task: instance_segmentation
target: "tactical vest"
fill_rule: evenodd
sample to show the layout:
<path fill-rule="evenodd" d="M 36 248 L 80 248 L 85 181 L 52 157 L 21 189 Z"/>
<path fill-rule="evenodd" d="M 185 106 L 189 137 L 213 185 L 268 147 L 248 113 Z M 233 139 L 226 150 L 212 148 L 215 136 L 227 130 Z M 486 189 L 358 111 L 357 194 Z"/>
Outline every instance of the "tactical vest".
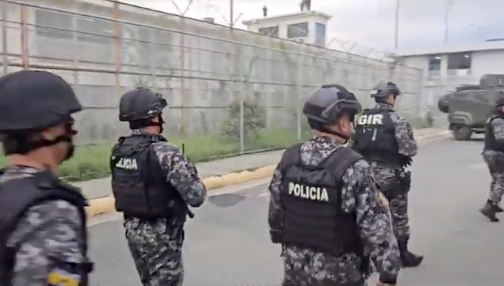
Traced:
<path fill-rule="evenodd" d="M 378 108 L 364 110 L 355 123 L 355 129 L 353 149 L 364 156 L 366 160 L 382 162 L 397 165 L 404 165 L 407 161 L 406 157 L 398 153 L 399 147 L 395 135 L 395 125 L 389 113 L 394 112 L 394 109 Z"/>
<path fill-rule="evenodd" d="M 151 148 L 151 143 L 162 141 L 166 141 L 163 136 L 147 135 L 135 135 L 128 137 L 121 137 L 118 143 L 113 147 L 111 158 L 112 188 L 115 199 L 115 207 L 118 212 L 123 212 L 126 217 L 135 217 L 145 219 L 171 218 L 178 217 L 185 221 L 188 211 L 187 205 L 183 200 L 177 190 L 171 184 L 166 181 L 166 176 L 162 173 L 161 165 L 157 156 Z"/>
<path fill-rule="evenodd" d="M 93 265 L 87 257 L 87 235 L 85 207 L 87 204 L 86 199 L 81 195 L 80 190 L 72 186 L 62 182 L 56 177 L 48 172 L 39 172 L 30 177 L 18 179 L 14 179 L 0 184 L 0 285 L 5 286 L 11 285 L 13 267 L 15 264 L 15 257 L 21 245 L 16 245 L 12 247 L 7 247 L 7 243 L 10 236 L 16 229 L 18 222 L 30 208 L 43 202 L 54 200 L 61 200 L 66 201 L 75 206 L 79 211 L 81 219 L 82 253 L 86 261 L 82 264 L 77 266 L 81 279 L 80 285 L 84 286 L 88 285 L 88 276 L 92 271 Z M 4 172 L 0 170 L 0 175 Z"/>
<path fill-rule="evenodd" d="M 278 241 L 284 245 L 290 245 L 339 256 L 348 253 L 355 253 L 362 256 L 362 246 L 357 227 L 355 213 L 345 213 L 342 209 L 341 193 L 344 184 L 342 178 L 347 169 L 362 157 L 351 149 L 342 147 L 336 150 L 317 166 L 309 166 L 302 164 L 300 156 L 300 145 L 295 145 L 285 151 L 279 167 L 282 173 L 282 184 L 280 196 L 280 201 L 284 214 L 282 228 L 277 237 L 272 238 L 273 241 Z"/>
<path fill-rule="evenodd" d="M 484 150 L 490 150 L 495 151 L 504 152 L 504 144 L 498 142 L 495 137 L 494 130 L 492 125 L 492 121 L 495 119 L 500 118 L 504 119 L 504 115 L 502 114 L 493 114 L 487 121 L 485 128 Z"/>

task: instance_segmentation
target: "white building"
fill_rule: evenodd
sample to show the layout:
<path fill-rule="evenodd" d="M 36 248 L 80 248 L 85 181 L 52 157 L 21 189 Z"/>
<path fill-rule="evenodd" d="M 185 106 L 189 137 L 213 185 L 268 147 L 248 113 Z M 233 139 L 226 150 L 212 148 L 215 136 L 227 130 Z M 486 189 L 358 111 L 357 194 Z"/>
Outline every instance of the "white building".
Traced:
<path fill-rule="evenodd" d="M 436 47 L 404 51 L 399 51 L 397 55 L 399 62 L 408 66 L 419 68 L 423 70 L 424 78 L 424 94 L 428 100 L 428 104 L 432 106 L 437 104 L 439 97 L 449 91 L 454 90 L 456 86 L 463 84 L 479 84 L 480 78 L 485 74 L 504 74 L 504 41 L 489 41 L 464 45 L 448 45 L 441 47 Z"/>
<path fill-rule="evenodd" d="M 243 23 L 247 28 L 250 31 L 284 39 L 325 47 L 326 43 L 326 30 L 327 22 L 332 18 L 329 15 L 315 11 L 306 11 L 304 12 L 268 17 L 243 21 Z"/>

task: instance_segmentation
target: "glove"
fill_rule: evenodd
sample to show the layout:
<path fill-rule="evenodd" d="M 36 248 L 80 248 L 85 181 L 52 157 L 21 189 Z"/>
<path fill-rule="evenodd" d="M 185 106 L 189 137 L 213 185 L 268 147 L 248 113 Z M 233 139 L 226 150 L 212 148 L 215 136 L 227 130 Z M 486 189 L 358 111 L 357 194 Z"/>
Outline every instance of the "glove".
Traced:
<path fill-rule="evenodd" d="M 276 230 L 270 230 L 270 236 L 272 243 L 280 243 L 280 232 Z"/>
<path fill-rule="evenodd" d="M 386 275 L 380 274 L 379 281 L 378 279 L 377 286 L 385 286 L 396 285 L 396 281 L 397 277 L 395 277 L 385 274 Z M 383 281 L 387 281 L 387 283 L 385 282 L 381 282 Z"/>

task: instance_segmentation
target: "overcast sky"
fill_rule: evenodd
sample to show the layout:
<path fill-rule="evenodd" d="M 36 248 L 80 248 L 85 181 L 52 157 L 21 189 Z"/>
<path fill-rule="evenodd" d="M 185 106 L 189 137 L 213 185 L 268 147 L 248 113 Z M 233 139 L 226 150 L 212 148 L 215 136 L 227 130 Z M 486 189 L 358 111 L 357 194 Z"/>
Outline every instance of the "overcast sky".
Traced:
<path fill-rule="evenodd" d="M 422 46 L 438 46 L 443 44 L 446 24 L 445 17 L 446 10 L 448 15 L 448 43 L 455 43 L 480 42 L 490 38 L 497 38 L 504 37 L 504 0 L 400 0 L 399 31 L 399 50 Z M 318 10 L 329 14 L 333 17 L 328 24 L 328 42 L 333 38 L 340 40 L 355 42 L 383 50 L 392 50 L 394 45 L 394 25 L 396 0 L 312 0 L 312 10 Z M 236 25 L 242 27 L 242 20 L 262 17 L 262 7 L 267 3 L 270 16 L 288 13 L 298 12 L 299 6 L 299 0 L 234 0 L 234 16 L 242 15 Z M 229 21 L 229 0 L 194 0 L 186 15 L 193 18 L 214 17 L 219 24 Z M 177 10 L 172 3 L 176 3 L 182 11 L 187 5 L 188 0 L 126 0 L 125 2 L 133 2 L 156 9 L 177 13 Z M 333 41 L 334 45 L 340 41 Z"/>

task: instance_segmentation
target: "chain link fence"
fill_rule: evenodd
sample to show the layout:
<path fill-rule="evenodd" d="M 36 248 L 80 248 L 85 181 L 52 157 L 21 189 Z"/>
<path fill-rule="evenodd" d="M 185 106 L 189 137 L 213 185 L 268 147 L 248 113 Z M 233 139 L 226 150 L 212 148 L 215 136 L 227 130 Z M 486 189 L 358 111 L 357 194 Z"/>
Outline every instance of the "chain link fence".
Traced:
<path fill-rule="evenodd" d="M 309 135 L 300 110 L 304 100 L 311 90 L 325 83 L 340 83 L 354 91 L 364 106 L 373 105 L 368 91 L 380 80 L 390 80 L 396 82 L 404 92 L 398 106 L 399 111 L 410 120 L 421 121 L 420 102 L 422 82 L 421 70 L 396 64 L 392 58 L 377 59 L 288 41 L 111 1 L 30 0 L 26 1 L 1 1 L 2 66 L 4 74 L 23 69 L 39 69 L 54 72 L 72 84 L 86 109 L 76 116 L 79 144 L 109 144 L 128 132 L 128 126 L 118 121 L 118 104 L 121 94 L 140 85 L 148 87 L 162 93 L 171 106 L 165 113 L 166 136 L 176 143 L 185 142 L 187 146 L 198 146 L 203 156 L 219 156 L 284 148 Z"/>

